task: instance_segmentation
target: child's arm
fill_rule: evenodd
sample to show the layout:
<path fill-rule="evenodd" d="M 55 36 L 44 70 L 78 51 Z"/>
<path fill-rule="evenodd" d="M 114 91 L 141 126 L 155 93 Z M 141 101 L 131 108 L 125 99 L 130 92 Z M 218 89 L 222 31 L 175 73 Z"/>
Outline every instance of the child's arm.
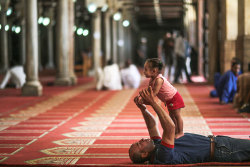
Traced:
<path fill-rule="evenodd" d="M 162 78 L 157 78 L 154 85 L 153 90 L 154 95 L 155 97 L 158 93 L 160 89 L 163 84 L 163 82 L 164 82 Z M 139 96 L 141 95 L 138 95 L 138 103 L 148 105 L 150 104 L 144 100 Z"/>
<path fill-rule="evenodd" d="M 161 78 L 157 78 L 154 85 L 152 91 L 153 89 L 154 96 L 156 96 L 159 92 L 160 88 L 162 87 L 164 80 Z"/>

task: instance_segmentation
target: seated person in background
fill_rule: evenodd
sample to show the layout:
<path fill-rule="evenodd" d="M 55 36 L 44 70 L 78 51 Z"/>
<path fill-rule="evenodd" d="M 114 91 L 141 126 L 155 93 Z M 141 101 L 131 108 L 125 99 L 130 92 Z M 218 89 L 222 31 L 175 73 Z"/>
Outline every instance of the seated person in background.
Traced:
<path fill-rule="evenodd" d="M 104 84 L 103 85 L 104 89 L 111 90 L 120 90 L 122 89 L 121 78 L 119 68 L 117 64 L 113 63 L 112 59 L 111 61 L 110 59 L 105 67 L 104 66 L 103 73 L 103 77 L 101 77 L 103 81 L 104 82 L 100 82 Z"/>
<path fill-rule="evenodd" d="M 144 104 L 139 103 L 139 98 L 136 96 L 134 100 L 139 109 L 140 109 L 146 124 L 151 139 L 142 139 L 136 143 L 132 144 L 129 150 L 129 156 L 131 160 L 135 163 L 144 163 L 148 162 L 154 164 L 187 164 L 207 162 L 241 162 L 246 161 L 250 162 L 250 140 L 244 139 L 240 139 L 232 138 L 225 136 L 212 136 L 206 137 L 201 135 L 189 133 L 185 133 L 181 138 L 175 139 L 175 125 L 173 121 L 157 101 L 158 101 L 154 95 L 151 87 L 140 91 L 140 95 L 154 110 L 159 118 L 161 125 L 163 129 L 162 138 L 160 135 L 158 127 L 157 122 L 153 115 L 149 112 Z"/>
<path fill-rule="evenodd" d="M 250 91 L 248 91 L 248 95 L 247 95 L 245 100 L 244 101 L 243 105 L 240 107 L 238 111 L 241 113 L 241 112 L 245 112 L 250 113 Z"/>
<path fill-rule="evenodd" d="M 96 88 L 98 91 L 103 89 L 103 80 L 104 82 L 103 69 L 100 67 L 99 66 L 96 72 L 96 79 L 95 77 L 96 81 Z"/>
<path fill-rule="evenodd" d="M 234 98 L 234 107 L 238 108 L 238 111 L 241 112 L 249 112 L 250 114 L 250 63 L 248 66 L 248 72 L 242 74 L 238 77 L 237 84 L 237 92 Z"/>
<path fill-rule="evenodd" d="M 231 70 L 228 71 L 221 76 L 219 75 L 221 74 L 215 74 L 215 81 L 214 79 L 215 85 L 215 90 L 213 90 L 210 92 L 210 96 L 213 97 L 219 97 L 221 105 L 222 104 L 226 104 L 233 101 L 234 96 L 237 90 L 237 78 L 240 71 L 240 62 L 237 60 L 231 62 Z"/>
<path fill-rule="evenodd" d="M 125 68 L 121 69 L 121 78 L 125 89 L 134 88 L 138 88 L 140 85 L 141 78 L 141 74 L 139 72 L 137 68 L 133 63 L 132 65 L 130 60 L 127 60 L 125 64 Z"/>
<path fill-rule="evenodd" d="M 21 88 L 24 84 L 26 81 L 26 75 L 25 75 L 23 66 L 17 65 L 12 67 L 6 72 L 6 73 L 4 77 L 0 86 L 0 89 L 4 89 L 9 82 L 10 80 L 11 84 L 14 84 L 16 88 Z"/>

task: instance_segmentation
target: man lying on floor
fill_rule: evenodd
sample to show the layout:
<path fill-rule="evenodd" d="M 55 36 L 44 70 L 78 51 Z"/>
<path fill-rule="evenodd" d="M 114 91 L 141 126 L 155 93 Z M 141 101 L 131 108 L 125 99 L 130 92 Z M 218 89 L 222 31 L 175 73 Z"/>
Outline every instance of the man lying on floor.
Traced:
<path fill-rule="evenodd" d="M 189 133 L 185 133 L 185 135 L 175 140 L 175 125 L 170 117 L 161 106 L 157 101 L 153 94 L 152 88 L 150 87 L 147 89 L 145 89 L 140 92 L 140 96 L 151 105 L 154 110 L 158 116 L 163 130 L 162 138 L 161 139 L 156 121 L 153 115 L 147 110 L 145 105 L 140 104 L 137 96 L 134 100 L 136 104 L 141 111 L 148 129 L 149 134 L 152 139 L 143 139 L 131 145 L 129 152 L 130 159 L 135 163 L 143 163 L 148 162 L 154 164 L 181 164 L 209 162 L 237 162 L 250 161 L 250 140 L 238 139 L 231 138 L 226 136 L 207 137 L 195 134 Z"/>

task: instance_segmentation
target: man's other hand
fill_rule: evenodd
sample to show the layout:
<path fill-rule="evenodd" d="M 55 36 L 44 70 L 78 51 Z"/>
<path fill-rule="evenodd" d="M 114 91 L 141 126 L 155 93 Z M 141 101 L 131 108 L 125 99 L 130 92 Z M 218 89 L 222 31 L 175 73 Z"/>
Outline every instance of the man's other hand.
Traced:
<path fill-rule="evenodd" d="M 143 90 L 139 92 L 140 96 L 142 97 L 144 101 L 146 101 L 151 105 L 156 102 L 156 97 L 155 97 L 151 86 L 147 87 L 149 88 L 143 89 Z"/>
<path fill-rule="evenodd" d="M 146 108 L 146 106 L 145 105 L 141 103 L 141 100 L 140 96 L 136 96 L 134 99 L 134 101 L 138 108 L 142 109 L 140 110 L 145 110 Z"/>

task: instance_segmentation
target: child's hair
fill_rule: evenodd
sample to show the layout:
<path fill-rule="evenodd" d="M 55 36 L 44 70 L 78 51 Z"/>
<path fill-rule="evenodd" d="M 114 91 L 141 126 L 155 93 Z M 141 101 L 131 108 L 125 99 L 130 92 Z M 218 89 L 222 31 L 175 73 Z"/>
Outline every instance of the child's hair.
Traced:
<path fill-rule="evenodd" d="M 150 68 L 158 68 L 159 72 L 162 70 L 163 66 L 163 64 L 161 60 L 157 58 L 150 58 L 152 59 L 147 59 L 146 62 L 149 63 Z"/>

